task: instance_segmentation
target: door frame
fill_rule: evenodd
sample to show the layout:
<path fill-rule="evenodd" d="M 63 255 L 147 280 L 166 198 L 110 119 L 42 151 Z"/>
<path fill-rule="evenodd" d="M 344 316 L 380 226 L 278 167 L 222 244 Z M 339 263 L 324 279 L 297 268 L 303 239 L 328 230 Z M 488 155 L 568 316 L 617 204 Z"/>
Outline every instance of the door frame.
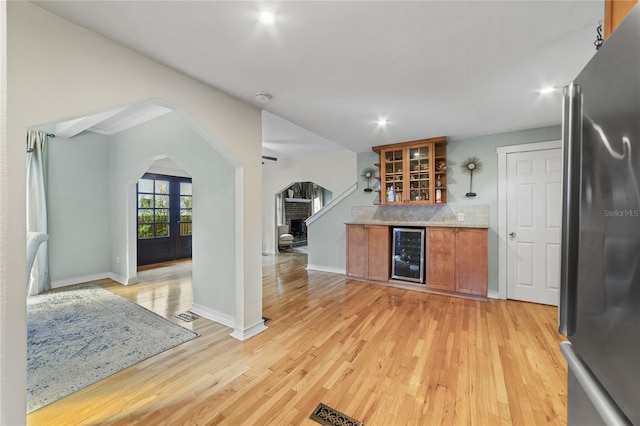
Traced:
<path fill-rule="evenodd" d="M 515 153 L 538 151 L 562 148 L 562 140 L 552 140 L 554 141 L 541 142 L 517 145 L 498 147 L 496 150 L 498 158 L 498 299 L 507 299 L 507 235 L 508 231 L 507 226 L 507 155 Z"/>

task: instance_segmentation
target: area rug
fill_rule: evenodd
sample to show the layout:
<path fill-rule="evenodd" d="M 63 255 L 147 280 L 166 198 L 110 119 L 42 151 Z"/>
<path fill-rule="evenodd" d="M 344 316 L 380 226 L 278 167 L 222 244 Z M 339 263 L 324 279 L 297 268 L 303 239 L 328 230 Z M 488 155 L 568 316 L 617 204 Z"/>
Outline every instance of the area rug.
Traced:
<path fill-rule="evenodd" d="M 46 293 L 27 298 L 27 413 L 31 412 L 152 356 L 195 338 L 197 334 L 94 284 L 89 284 Z"/>

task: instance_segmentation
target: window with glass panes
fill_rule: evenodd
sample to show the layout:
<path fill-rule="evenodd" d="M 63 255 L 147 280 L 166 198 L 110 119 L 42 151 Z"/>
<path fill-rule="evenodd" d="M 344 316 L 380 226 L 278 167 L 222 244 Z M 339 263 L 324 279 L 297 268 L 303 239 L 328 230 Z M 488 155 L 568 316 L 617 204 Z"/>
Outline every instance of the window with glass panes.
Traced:
<path fill-rule="evenodd" d="M 137 206 L 138 220 L 138 238 L 143 239 L 169 237 L 169 222 L 170 218 L 169 209 L 169 180 L 143 178 L 138 181 L 138 202 Z"/>
<path fill-rule="evenodd" d="M 180 182 L 180 236 L 192 235 L 192 183 L 188 182 Z"/>

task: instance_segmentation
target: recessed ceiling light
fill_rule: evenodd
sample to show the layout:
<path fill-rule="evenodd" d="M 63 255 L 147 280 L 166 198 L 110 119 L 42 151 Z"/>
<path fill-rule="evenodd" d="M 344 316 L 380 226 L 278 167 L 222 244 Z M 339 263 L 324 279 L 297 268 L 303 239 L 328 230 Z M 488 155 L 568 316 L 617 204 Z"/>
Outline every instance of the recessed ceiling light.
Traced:
<path fill-rule="evenodd" d="M 539 93 L 543 95 L 552 93 L 553 92 L 557 89 L 556 88 L 552 86 L 548 86 L 550 87 L 545 87 L 539 90 Z"/>
<path fill-rule="evenodd" d="M 259 17 L 259 21 L 263 24 L 267 25 L 271 25 L 275 23 L 275 16 L 270 12 L 266 11 L 261 13 Z"/>
<path fill-rule="evenodd" d="M 377 120 L 376 124 L 381 127 L 386 126 L 388 124 L 388 120 L 386 119 L 381 119 Z"/>

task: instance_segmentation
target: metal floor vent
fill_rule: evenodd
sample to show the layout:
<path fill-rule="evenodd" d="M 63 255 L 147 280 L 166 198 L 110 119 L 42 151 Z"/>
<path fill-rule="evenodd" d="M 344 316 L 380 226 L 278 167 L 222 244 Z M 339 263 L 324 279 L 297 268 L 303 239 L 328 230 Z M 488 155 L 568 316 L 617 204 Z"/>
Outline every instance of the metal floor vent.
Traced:
<path fill-rule="evenodd" d="M 182 320 L 187 322 L 191 322 L 197 319 L 199 319 L 199 316 L 194 314 L 190 312 L 185 312 L 187 313 L 183 313 L 176 315 L 176 317 Z"/>
<path fill-rule="evenodd" d="M 352 418 L 322 403 L 320 403 L 310 416 L 311 419 L 325 426 L 363 426 L 363 423 Z"/>

